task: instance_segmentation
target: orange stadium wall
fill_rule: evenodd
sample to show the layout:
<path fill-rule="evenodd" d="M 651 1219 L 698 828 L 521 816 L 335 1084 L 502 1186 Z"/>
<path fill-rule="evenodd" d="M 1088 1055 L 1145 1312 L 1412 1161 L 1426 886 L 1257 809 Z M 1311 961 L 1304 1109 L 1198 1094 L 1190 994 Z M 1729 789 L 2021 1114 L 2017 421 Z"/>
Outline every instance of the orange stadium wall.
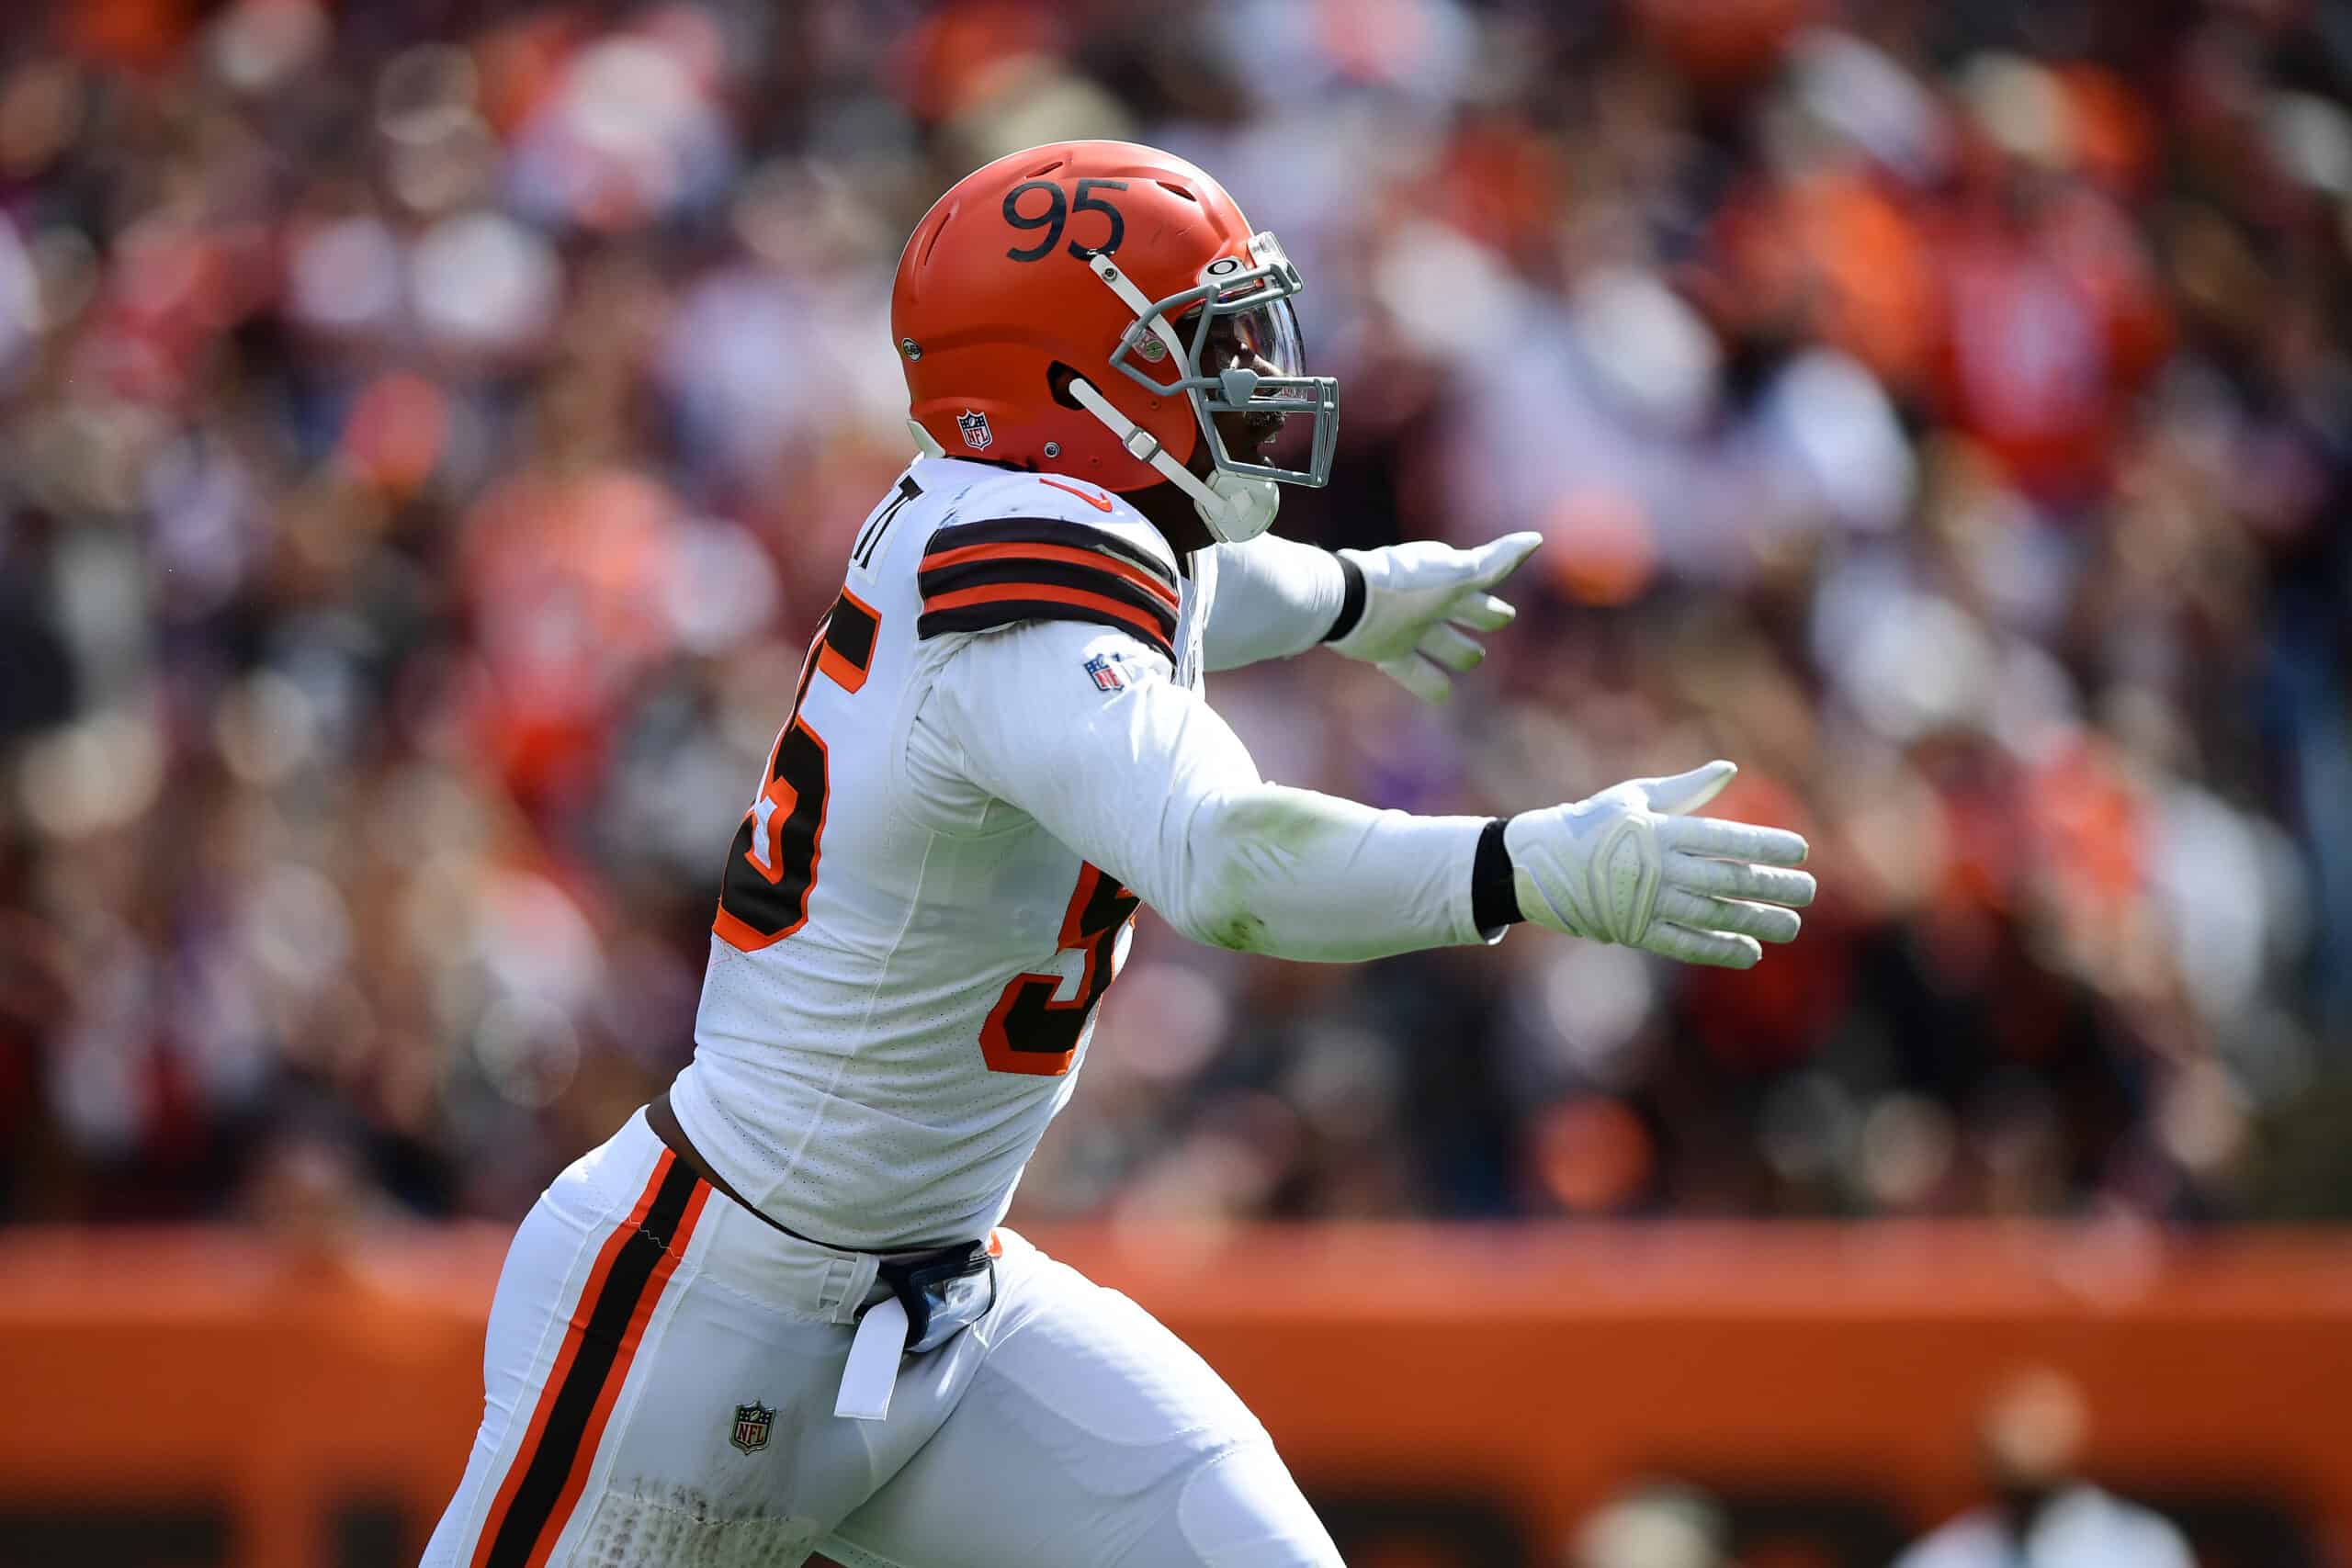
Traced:
<path fill-rule="evenodd" d="M 1971 1427 L 1986 1392 L 2025 1366 L 2053 1366 L 2078 1380 L 2095 1414 L 2091 1468 L 2104 1480 L 2163 1505 L 2192 1530 L 2209 1568 L 2342 1564 L 2352 1531 L 2352 1244 L 2314 1235 L 2163 1243 L 2135 1232 L 2054 1234 L 1946 1227 L 1792 1230 L 1675 1227 L 1478 1231 L 1374 1226 L 1130 1236 L 1095 1229 L 1037 1233 L 1041 1244 L 1156 1310 L 1227 1376 L 1264 1419 L 1360 1568 L 1561 1565 L 1577 1520 L 1627 1483 L 1668 1475 L 1706 1486 L 1730 1507 L 1745 1568 L 1857 1568 L 1974 1496 Z M 0 1561 L 13 1568 L 372 1568 L 413 1562 L 464 1456 L 478 1408 L 481 1332 L 504 1234 L 464 1229 L 400 1234 L 330 1257 L 226 1233 L 15 1233 L 0 1238 Z"/>

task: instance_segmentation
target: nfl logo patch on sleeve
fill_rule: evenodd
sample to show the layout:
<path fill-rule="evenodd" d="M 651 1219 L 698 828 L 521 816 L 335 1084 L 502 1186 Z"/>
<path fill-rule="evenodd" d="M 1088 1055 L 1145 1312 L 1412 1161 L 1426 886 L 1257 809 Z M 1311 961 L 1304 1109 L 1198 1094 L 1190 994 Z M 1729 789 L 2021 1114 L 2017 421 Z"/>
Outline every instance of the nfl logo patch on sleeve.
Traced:
<path fill-rule="evenodd" d="M 1119 666 L 1123 656 L 1116 653 L 1103 653 L 1090 659 L 1083 667 L 1098 690 L 1108 692 L 1124 689 L 1125 682 Z"/>
<path fill-rule="evenodd" d="M 992 445 L 992 433 L 986 413 L 967 410 L 956 416 L 956 423 L 965 443 L 974 450 L 984 450 Z"/>

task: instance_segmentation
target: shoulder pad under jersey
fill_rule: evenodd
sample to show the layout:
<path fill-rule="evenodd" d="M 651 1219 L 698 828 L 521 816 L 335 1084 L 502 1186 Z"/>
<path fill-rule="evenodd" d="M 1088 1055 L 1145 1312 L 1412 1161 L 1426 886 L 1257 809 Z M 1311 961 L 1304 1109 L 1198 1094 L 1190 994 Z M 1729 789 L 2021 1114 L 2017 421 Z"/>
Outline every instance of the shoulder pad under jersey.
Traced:
<path fill-rule="evenodd" d="M 1008 474 L 982 481 L 956 498 L 949 520 L 933 532 L 919 566 L 923 608 L 916 626 L 920 637 L 987 630 L 1033 620 L 1078 620 L 1125 630 L 1174 663 L 1173 641 L 1180 602 L 1174 555 L 1158 531 L 1125 502 L 1096 487 L 1050 475 Z"/>

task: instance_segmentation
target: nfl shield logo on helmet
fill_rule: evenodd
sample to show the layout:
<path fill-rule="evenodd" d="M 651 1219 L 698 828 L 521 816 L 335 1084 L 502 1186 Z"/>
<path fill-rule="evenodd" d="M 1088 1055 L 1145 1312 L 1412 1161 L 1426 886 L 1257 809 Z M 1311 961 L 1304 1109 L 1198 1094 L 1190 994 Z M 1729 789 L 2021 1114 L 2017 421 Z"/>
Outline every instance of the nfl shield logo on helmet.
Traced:
<path fill-rule="evenodd" d="M 756 1403 L 735 1406 L 730 1441 L 739 1450 L 748 1454 L 763 1449 L 769 1441 L 775 1413 L 773 1409 Z"/>
<path fill-rule="evenodd" d="M 993 436 L 986 414 L 967 410 L 956 417 L 956 423 L 966 444 L 974 450 L 984 450 L 992 445 Z"/>

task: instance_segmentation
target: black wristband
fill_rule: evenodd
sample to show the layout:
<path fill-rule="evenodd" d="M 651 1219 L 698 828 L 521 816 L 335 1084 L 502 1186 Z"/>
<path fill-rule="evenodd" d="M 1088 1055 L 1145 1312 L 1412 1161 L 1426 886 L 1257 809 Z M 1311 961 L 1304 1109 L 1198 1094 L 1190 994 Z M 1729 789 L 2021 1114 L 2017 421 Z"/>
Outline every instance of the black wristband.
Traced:
<path fill-rule="evenodd" d="M 1523 919 L 1517 899 L 1513 867 L 1505 841 L 1506 819 L 1494 818 L 1482 831 L 1474 858 L 1472 894 L 1474 926 L 1483 933 Z"/>
<path fill-rule="evenodd" d="M 1344 581 L 1342 604 L 1336 618 L 1321 640 L 1325 642 L 1336 641 L 1352 631 L 1360 620 L 1366 603 L 1367 586 L 1363 571 L 1357 563 L 1334 552 L 1342 571 Z"/>

